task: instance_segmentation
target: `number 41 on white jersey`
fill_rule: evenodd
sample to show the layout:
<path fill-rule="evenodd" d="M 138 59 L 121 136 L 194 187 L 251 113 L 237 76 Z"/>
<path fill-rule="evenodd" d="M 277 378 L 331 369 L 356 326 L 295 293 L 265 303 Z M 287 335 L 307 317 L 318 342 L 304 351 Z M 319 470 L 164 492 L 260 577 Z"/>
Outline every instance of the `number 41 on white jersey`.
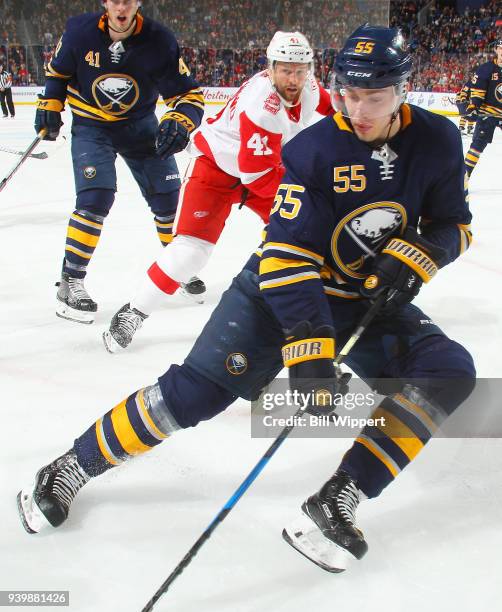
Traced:
<path fill-rule="evenodd" d="M 268 146 L 268 136 L 266 135 L 263 136 L 256 131 L 247 142 L 247 147 L 254 150 L 253 155 L 257 156 L 268 155 L 272 154 L 272 150 Z"/>

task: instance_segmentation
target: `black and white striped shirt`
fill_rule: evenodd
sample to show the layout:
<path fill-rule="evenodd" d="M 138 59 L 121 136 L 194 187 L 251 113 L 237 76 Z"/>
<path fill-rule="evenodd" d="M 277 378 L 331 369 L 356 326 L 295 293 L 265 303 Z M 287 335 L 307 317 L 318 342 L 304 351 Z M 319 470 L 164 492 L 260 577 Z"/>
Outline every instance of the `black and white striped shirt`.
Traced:
<path fill-rule="evenodd" d="M 12 83 L 12 79 L 11 74 L 7 71 L 3 70 L 0 74 L 0 89 L 7 89 L 11 87 Z"/>

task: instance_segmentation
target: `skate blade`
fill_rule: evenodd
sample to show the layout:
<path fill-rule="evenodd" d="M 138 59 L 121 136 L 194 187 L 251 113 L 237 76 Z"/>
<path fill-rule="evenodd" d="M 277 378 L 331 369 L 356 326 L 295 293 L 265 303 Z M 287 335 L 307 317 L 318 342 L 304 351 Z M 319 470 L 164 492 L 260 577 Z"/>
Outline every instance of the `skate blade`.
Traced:
<path fill-rule="evenodd" d="M 94 322 L 95 312 L 77 310 L 58 300 L 56 308 L 56 315 L 61 318 L 75 322 L 86 324 L 91 324 Z"/>
<path fill-rule="evenodd" d="M 339 546 L 324 536 L 321 531 L 309 517 L 303 516 L 282 531 L 282 536 L 284 540 L 309 560 L 326 571 L 333 573 L 340 573 L 346 570 L 356 559 L 349 551 Z"/>
<path fill-rule="evenodd" d="M 191 301 L 198 304 L 203 304 L 204 302 L 204 298 L 205 292 L 204 292 L 200 294 L 194 294 L 187 291 L 184 287 L 180 286 L 179 291 L 180 295 L 182 295 Z"/>
<path fill-rule="evenodd" d="M 31 534 L 39 533 L 53 528 L 36 504 L 33 501 L 32 493 L 34 485 L 29 489 L 22 489 L 17 496 L 17 503 L 20 519 L 25 530 Z"/>
<path fill-rule="evenodd" d="M 112 354 L 113 354 L 121 351 L 125 349 L 116 341 L 108 329 L 107 331 L 103 332 L 102 336 L 104 345 L 107 351 Z"/>

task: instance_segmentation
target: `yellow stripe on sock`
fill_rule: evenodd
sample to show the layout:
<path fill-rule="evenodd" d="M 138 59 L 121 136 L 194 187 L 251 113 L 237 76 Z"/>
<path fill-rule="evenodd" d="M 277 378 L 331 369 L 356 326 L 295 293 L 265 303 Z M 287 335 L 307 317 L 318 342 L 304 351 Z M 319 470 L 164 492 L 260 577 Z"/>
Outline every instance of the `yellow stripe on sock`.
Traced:
<path fill-rule="evenodd" d="M 363 445 L 383 463 L 387 468 L 394 478 L 398 473 L 394 467 L 370 441 L 370 440 L 358 437 L 355 441 Z"/>
<path fill-rule="evenodd" d="M 91 260 L 92 255 L 74 247 L 70 245 L 66 245 L 65 247 L 65 251 L 68 251 L 73 253 L 83 258 Z"/>
<path fill-rule="evenodd" d="M 100 451 L 108 463 L 112 465 L 119 465 L 119 462 L 114 459 L 110 454 L 107 449 L 102 436 L 102 419 L 100 418 L 96 423 L 95 427 L 96 429 L 96 436 L 98 444 Z"/>
<path fill-rule="evenodd" d="M 71 218 L 78 222 L 88 226 L 93 227 L 100 230 L 103 228 L 103 224 L 92 221 L 75 213 L 71 214 Z"/>
<path fill-rule="evenodd" d="M 141 441 L 135 431 L 128 417 L 126 407 L 126 399 L 113 409 L 111 413 L 111 419 L 114 431 L 120 444 L 126 453 L 130 455 L 137 455 L 151 450 L 151 447 L 148 446 Z"/>
<path fill-rule="evenodd" d="M 438 426 L 432 419 L 425 410 L 420 407 L 416 404 L 408 400 L 405 396 L 400 393 L 395 394 L 395 399 L 400 403 L 402 403 L 408 407 L 411 411 L 416 413 L 427 425 L 427 426 L 431 432 L 436 432 Z"/>
<path fill-rule="evenodd" d="M 375 418 L 383 417 L 385 425 L 377 427 L 394 442 L 404 453 L 411 462 L 422 449 L 424 445 L 414 432 L 399 419 L 388 411 L 382 408 L 378 408 L 375 412 Z"/>
<path fill-rule="evenodd" d="M 75 240 L 84 245 L 91 247 L 96 247 L 100 236 L 96 236 L 77 229 L 73 227 L 69 226 L 68 228 L 67 237 Z"/>

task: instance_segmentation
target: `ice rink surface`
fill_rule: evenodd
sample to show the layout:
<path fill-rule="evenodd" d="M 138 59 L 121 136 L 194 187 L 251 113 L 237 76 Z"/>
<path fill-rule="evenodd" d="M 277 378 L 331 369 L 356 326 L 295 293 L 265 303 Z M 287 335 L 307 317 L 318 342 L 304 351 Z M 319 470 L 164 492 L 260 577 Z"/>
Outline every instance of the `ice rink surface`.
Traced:
<path fill-rule="evenodd" d="M 139 612 L 269 445 L 270 440 L 250 438 L 249 403 L 240 400 L 218 418 L 178 434 L 148 454 L 93 481 L 79 494 L 65 526 L 47 536 L 28 536 L 20 525 L 14 500 L 20 487 L 31 480 L 36 470 L 71 447 L 73 439 L 132 391 L 151 383 L 172 363 L 181 363 L 222 293 L 259 241 L 260 224 L 251 212 L 234 210 L 210 263 L 201 275 L 208 287 L 206 304 L 198 307 L 177 296 L 147 321 L 128 351 L 114 356 L 106 353 L 100 337 L 116 310 L 130 299 L 141 276 L 160 249 L 151 215 L 124 163 L 118 160 L 119 191 L 88 273 L 87 288 L 100 307 L 95 324 L 88 327 L 56 318 L 54 306 L 68 217 L 75 205 L 69 142 L 61 140 L 38 147 L 49 154 L 48 160 L 29 160 L 0 195 L 0 352 L 1 402 L 0 589 L 69 589 L 71 612 Z M 297 517 L 300 504 L 332 474 L 352 440 L 289 439 L 155 610 L 183 612 L 345 612 L 502 611 L 502 528 L 502 444 L 500 439 L 435 439 L 378 499 L 362 503 L 357 518 L 369 544 L 368 555 L 348 572 L 334 576 L 314 566 L 284 543 L 280 535 L 283 525 Z M 447 333 L 472 351 L 480 377 L 500 377 L 502 336 L 502 132 L 498 130 L 493 144 L 487 148 L 471 180 L 474 244 L 461 259 L 441 271 L 415 300 Z M 19 107 L 16 120 L 0 120 L 0 146 L 24 150 L 33 138 L 33 107 Z M 5 176 L 18 157 L 0 152 L 0 176 Z M 186 165 L 186 156 L 179 155 L 180 169 Z"/>

